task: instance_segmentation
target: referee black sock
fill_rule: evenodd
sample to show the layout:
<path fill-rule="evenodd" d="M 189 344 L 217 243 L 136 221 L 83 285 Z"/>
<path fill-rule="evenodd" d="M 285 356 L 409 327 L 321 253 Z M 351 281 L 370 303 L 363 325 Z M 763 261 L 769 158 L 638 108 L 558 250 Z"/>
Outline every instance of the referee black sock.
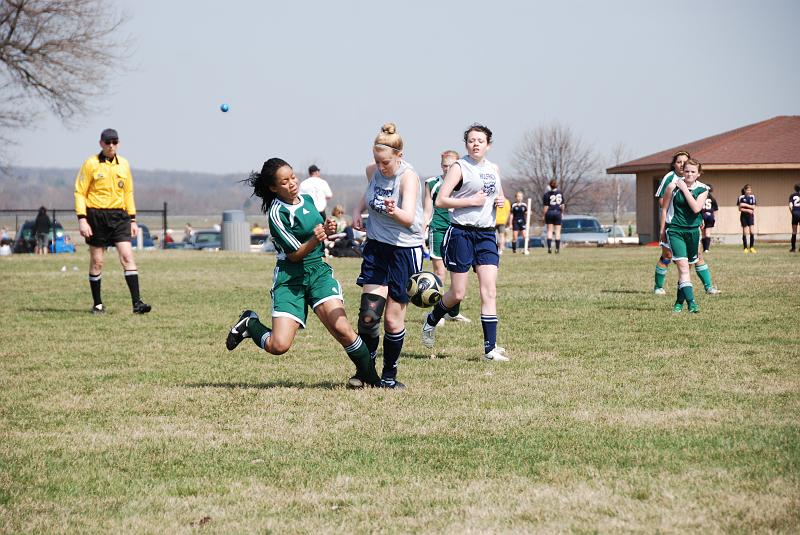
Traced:
<path fill-rule="evenodd" d="M 124 271 L 126 282 L 128 286 L 131 296 L 132 302 L 134 305 L 141 300 L 140 296 L 138 276 L 138 271 L 134 270 L 130 271 Z"/>
<path fill-rule="evenodd" d="M 89 281 L 94 304 L 95 307 L 102 304 L 101 293 L 101 282 L 102 274 L 93 274 L 89 273 Z"/>

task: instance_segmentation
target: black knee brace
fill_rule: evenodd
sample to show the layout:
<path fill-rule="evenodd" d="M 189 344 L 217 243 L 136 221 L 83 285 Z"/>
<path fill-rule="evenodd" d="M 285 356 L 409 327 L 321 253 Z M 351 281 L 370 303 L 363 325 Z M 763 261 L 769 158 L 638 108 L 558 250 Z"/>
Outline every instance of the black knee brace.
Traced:
<path fill-rule="evenodd" d="M 361 297 L 361 301 L 358 320 L 358 331 L 359 335 L 365 335 L 375 337 L 379 336 L 380 332 L 380 324 L 386 302 L 384 297 L 374 294 L 364 293 Z"/>

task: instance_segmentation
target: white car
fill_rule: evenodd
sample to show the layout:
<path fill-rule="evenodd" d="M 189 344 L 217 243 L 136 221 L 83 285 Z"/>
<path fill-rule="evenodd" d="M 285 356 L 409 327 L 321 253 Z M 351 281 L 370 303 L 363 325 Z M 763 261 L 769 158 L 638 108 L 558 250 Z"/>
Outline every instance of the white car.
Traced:
<path fill-rule="evenodd" d="M 628 236 L 622 227 L 618 225 L 614 225 L 607 228 L 608 238 L 608 244 L 633 244 L 638 245 L 639 241 L 638 236 L 634 235 L 632 236 Z"/>

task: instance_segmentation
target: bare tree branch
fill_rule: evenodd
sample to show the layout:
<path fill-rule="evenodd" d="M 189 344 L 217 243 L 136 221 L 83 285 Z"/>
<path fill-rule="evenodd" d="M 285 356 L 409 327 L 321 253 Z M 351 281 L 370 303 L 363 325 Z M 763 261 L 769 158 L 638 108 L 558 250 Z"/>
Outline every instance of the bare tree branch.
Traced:
<path fill-rule="evenodd" d="M 549 188 L 548 183 L 554 179 L 563 193 L 568 207 L 572 211 L 591 211 L 595 208 L 593 199 L 588 193 L 592 187 L 592 179 L 598 170 L 597 159 L 592 148 L 585 145 L 578 137 L 574 136 L 569 127 L 556 123 L 527 131 L 514 153 L 512 164 L 515 174 L 512 184 L 537 199 L 532 208 L 539 216 L 543 216 L 542 196 Z"/>
<path fill-rule="evenodd" d="M 0 0 L 0 139 L 5 144 L 12 142 L 11 135 L 17 129 L 31 126 L 43 104 L 65 122 L 96 109 L 97 101 L 109 91 L 110 76 L 122 70 L 121 60 L 125 58 L 131 41 L 119 32 L 125 19 L 103 0 Z"/>

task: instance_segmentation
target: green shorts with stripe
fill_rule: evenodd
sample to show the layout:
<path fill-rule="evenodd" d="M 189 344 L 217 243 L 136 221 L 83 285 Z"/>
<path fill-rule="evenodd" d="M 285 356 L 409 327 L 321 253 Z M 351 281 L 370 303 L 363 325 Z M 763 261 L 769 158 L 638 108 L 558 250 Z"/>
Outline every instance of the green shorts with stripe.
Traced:
<path fill-rule="evenodd" d="M 694 228 L 668 227 L 666 231 L 667 241 L 672 252 L 672 257 L 673 261 L 686 259 L 691 264 L 697 263 L 698 257 L 698 250 L 700 238 L 700 229 L 696 227 Z"/>
<path fill-rule="evenodd" d="M 313 309 L 326 301 L 333 299 L 344 301 L 341 285 L 334 277 L 332 268 L 325 261 L 314 265 L 306 267 L 302 275 L 291 275 L 277 265 L 274 272 L 273 286 L 271 290 L 272 304 L 272 317 L 289 317 L 296 320 L 304 329 L 309 307 Z"/>
<path fill-rule="evenodd" d="M 442 259 L 443 257 L 442 246 L 443 240 L 447 230 L 446 228 L 441 230 L 432 228 L 429 228 L 429 239 L 430 255 L 432 259 Z"/>

